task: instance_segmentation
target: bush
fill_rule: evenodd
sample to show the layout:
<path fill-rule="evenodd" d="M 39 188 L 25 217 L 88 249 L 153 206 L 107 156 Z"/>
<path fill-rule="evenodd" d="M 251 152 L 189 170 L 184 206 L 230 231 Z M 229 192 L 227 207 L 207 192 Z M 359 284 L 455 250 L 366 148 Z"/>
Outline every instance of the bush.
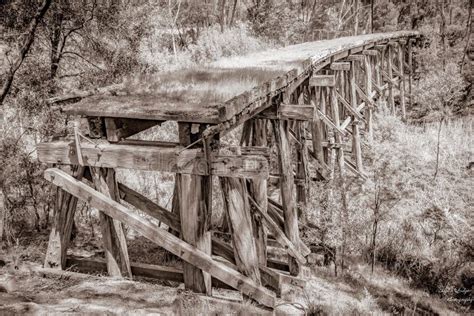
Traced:
<path fill-rule="evenodd" d="M 146 72 L 151 73 L 161 71 L 168 71 L 187 68 L 201 64 L 205 64 L 216 60 L 220 58 L 244 54 L 269 47 L 268 43 L 251 35 L 245 24 L 241 24 L 234 27 L 228 28 L 221 32 L 217 26 L 204 30 L 195 43 L 191 44 L 186 48 L 177 48 L 175 53 L 170 42 L 171 34 L 165 34 L 161 30 L 142 40 L 139 51 L 142 67 Z"/>

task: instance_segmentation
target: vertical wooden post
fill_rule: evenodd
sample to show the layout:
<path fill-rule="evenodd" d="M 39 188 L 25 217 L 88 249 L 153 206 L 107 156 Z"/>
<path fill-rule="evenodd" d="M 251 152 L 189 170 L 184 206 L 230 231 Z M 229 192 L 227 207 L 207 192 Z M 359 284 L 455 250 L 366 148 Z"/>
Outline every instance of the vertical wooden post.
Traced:
<path fill-rule="evenodd" d="M 321 104 L 326 101 L 321 96 L 318 101 L 316 97 L 323 88 L 321 87 L 316 87 L 311 89 L 312 103 L 315 109 L 315 113 L 313 121 L 311 122 L 312 140 L 313 150 L 315 154 L 316 158 L 320 164 L 324 164 L 325 162 L 323 146 L 323 139 L 324 139 L 322 123 L 317 112 L 319 108 L 318 104 Z"/>
<path fill-rule="evenodd" d="M 267 237 L 262 218 L 259 216 L 258 212 L 253 212 L 252 220 L 253 228 L 253 232 L 256 244 L 257 254 L 260 265 L 267 266 Z M 262 211 L 267 212 L 268 205 L 267 186 L 267 179 L 253 179 L 250 183 L 250 193 L 254 199 L 259 205 Z M 255 146 L 267 146 L 267 120 L 253 120 L 253 135 L 252 144 Z"/>
<path fill-rule="evenodd" d="M 257 248 L 252 230 L 252 223 L 249 202 L 247 196 L 247 191 L 244 180 L 236 178 L 225 177 L 221 177 L 220 180 L 222 188 L 225 209 L 228 216 L 234 249 L 234 254 L 237 265 L 240 272 L 249 277 L 259 284 L 261 283 L 260 279 L 259 260 L 257 253 Z"/>
<path fill-rule="evenodd" d="M 56 192 L 56 199 L 54 209 L 54 217 L 46 254 L 44 263 L 44 267 L 49 268 L 65 269 L 67 249 L 70 241 L 74 218 L 78 200 L 77 198 L 57 187 Z M 81 181 L 85 168 L 81 166 L 72 166 L 73 170 L 72 176 Z"/>
<path fill-rule="evenodd" d="M 375 75 L 375 79 L 377 84 L 377 86 L 381 88 L 383 85 L 383 74 L 382 76 L 384 62 L 385 48 L 379 49 L 379 53 L 376 57 Z M 385 102 L 385 92 L 381 90 L 378 94 L 377 102 L 379 105 L 383 102 Z"/>
<path fill-rule="evenodd" d="M 208 196 L 208 188 L 211 184 L 210 177 L 185 174 L 176 174 L 179 190 L 179 208 L 181 223 L 181 231 L 182 239 L 202 251 L 210 255 L 211 253 L 211 234 L 209 231 L 210 211 L 211 213 Z M 183 262 L 183 273 L 184 283 L 186 288 L 195 292 L 210 295 L 212 290 L 211 283 L 211 275 L 205 272 L 189 263 Z M 191 124 L 185 123 L 179 123 L 179 133 L 180 144 L 186 146 L 190 144 L 200 136 L 199 132 L 192 135 Z"/>
<path fill-rule="evenodd" d="M 240 143 L 244 146 L 267 146 L 267 120 L 259 119 L 253 119 L 245 122 Z M 252 212 L 252 225 L 258 259 L 260 265 L 267 266 L 267 238 L 266 233 L 262 219 L 258 212 Z M 257 203 L 263 212 L 267 212 L 268 205 L 267 186 L 267 179 L 253 179 L 249 181 L 249 193 Z"/>
<path fill-rule="evenodd" d="M 372 58 L 370 55 L 366 55 L 365 58 L 365 82 L 366 94 L 368 98 L 371 103 L 373 101 L 372 96 Z M 369 142 L 372 142 L 373 138 L 373 108 L 372 104 L 367 104 L 366 117 L 367 122 L 366 129 L 368 137 Z"/>
<path fill-rule="evenodd" d="M 321 87 L 319 91 L 320 104 L 319 104 L 321 112 L 326 115 L 328 111 L 327 107 L 328 101 L 327 88 L 323 87 Z M 320 121 L 322 136 L 322 141 L 327 140 L 329 135 L 328 134 L 328 130 L 325 124 L 324 124 Z M 324 156 L 324 160 L 329 166 L 330 160 L 330 149 L 323 147 Z M 330 104 L 329 107 L 330 109 Z"/>
<path fill-rule="evenodd" d="M 297 166 L 296 173 L 298 181 L 297 182 L 296 189 L 298 206 L 302 212 L 306 212 L 305 211 L 307 204 L 307 191 L 309 186 L 308 181 L 308 154 L 306 142 L 304 134 L 306 122 L 301 121 L 297 121 L 295 124 L 295 131 L 296 137 L 298 141 L 296 148 L 297 148 Z M 309 96 L 307 89 L 305 87 L 301 87 L 300 93 L 300 97 L 298 101 L 299 104 L 307 104 Z"/>
<path fill-rule="evenodd" d="M 394 115 L 395 113 L 394 90 L 392 79 L 393 81 L 393 45 L 389 42 L 388 49 L 387 70 L 388 77 L 389 79 L 388 84 L 389 92 L 388 99 L 388 103 L 390 110 Z"/>
<path fill-rule="evenodd" d="M 353 118 L 352 130 L 353 128 L 352 135 L 352 151 L 356 164 L 357 169 L 359 172 L 363 172 L 362 159 L 360 139 L 359 122 L 355 116 Z M 351 67 L 349 72 L 350 76 L 350 95 L 351 107 L 355 110 L 353 111 L 357 111 L 357 94 L 356 90 L 355 63 L 353 60 L 351 63 Z"/>
<path fill-rule="evenodd" d="M 404 47 L 405 46 L 400 43 L 399 42 L 398 51 L 398 60 L 400 76 L 399 87 L 400 94 L 399 95 L 400 99 L 400 103 L 402 114 L 402 120 L 406 121 L 406 115 L 405 94 L 405 84 L 404 63 Z"/>
<path fill-rule="evenodd" d="M 409 104 L 411 108 L 413 106 L 412 99 L 412 93 L 413 73 L 413 50 L 412 43 L 413 45 L 413 40 L 409 39 L 408 42 L 408 54 L 409 80 Z"/>
<path fill-rule="evenodd" d="M 290 134 L 289 129 L 289 122 L 285 120 L 273 120 L 272 122 L 274 134 L 279 154 L 280 178 L 280 187 L 284 217 L 285 232 L 289 240 L 298 246 L 299 240 L 298 217 L 295 198 L 294 184 L 293 167 L 291 161 L 291 151 L 289 139 Z M 291 275 L 298 275 L 300 272 L 300 267 L 294 258 L 289 257 L 289 267 Z"/>
<path fill-rule="evenodd" d="M 99 210 L 99 217 L 107 265 L 108 274 L 112 276 L 123 276 L 132 277 L 125 236 L 121 222 L 115 220 Z M 120 197 L 115 175 L 114 169 L 110 168 L 99 168 L 91 167 L 90 170 L 96 190 L 110 198 L 120 203 Z"/>

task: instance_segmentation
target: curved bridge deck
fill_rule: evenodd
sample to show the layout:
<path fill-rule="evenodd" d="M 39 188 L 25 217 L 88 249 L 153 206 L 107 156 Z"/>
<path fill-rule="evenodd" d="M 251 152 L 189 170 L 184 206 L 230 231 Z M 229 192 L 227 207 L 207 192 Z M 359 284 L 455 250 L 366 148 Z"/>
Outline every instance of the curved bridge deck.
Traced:
<path fill-rule="evenodd" d="M 416 36 L 418 33 L 402 31 L 400 32 L 372 34 L 299 44 L 255 53 L 243 56 L 222 59 L 205 67 L 189 70 L 181 70 L 151 78 L 140 78 L 115 91 L 113 95 L 99 95 L 85 98 L 82 102 L 62 108 L 66 113 L 71 114 L 88 116 L 129 118 L 153 120 L 169 120 L 200 123 L 220 123 L 228 120 L 252 102 L 288 85 L 303 73 L 311 71 L 316 72 L 328 63 L 344 58 L 351 53 L 355 53 L 388 41 Z"/>

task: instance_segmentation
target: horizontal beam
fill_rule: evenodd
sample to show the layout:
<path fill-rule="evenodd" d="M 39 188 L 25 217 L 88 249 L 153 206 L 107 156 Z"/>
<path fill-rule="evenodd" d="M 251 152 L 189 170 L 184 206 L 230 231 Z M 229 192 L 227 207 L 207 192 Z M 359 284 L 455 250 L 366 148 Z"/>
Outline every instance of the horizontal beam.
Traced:
<path fill-rule="evenodd" d="M 349 71 L 351 66 L 350 63 L 351 62 L 332 62 L 329 67 L 331 70 L 338 71 Z"/>
<path fill-rule="evenodd" d="M 334 87 L 336 82 L 335 76 L 333 75 L 316 75 L 312 77 L 311 77 L 309 81 L 309 85 L 311 86 L 318 87 Z"/>
<path fill-rule="evenodd" d="M 363 62 L 365 60 L 365 56 L 360 54 L 353 54 L 355 55 L 350 55 L 345 58 L 345 60 L 350 61 L 354 61 Z"/>
<path fill-rule="evenodd" d="M 136 276 L 183 283 L 184 282 L 182 270 L 174 267 L 131 262 L 132 275 Z M 100 258 L 94 259 L 75 257 L 69 255 L 66 261 L 66 266 L 77 268 L 79 271 L 88 273 L 97 272 L 107 272 L 106 260 Z M 212 285 L 215 287 L 229 289 L 235 289 L 214 278 L 212 280 Z"/>
<path fill-rule="evenodd" d="M 365 50 L 361 53 L 364 55 L 372 56 L 376 56 L 380 53 L 377 50 L 373 49 L 368 49 L 370 50 Z"/>
<path fill-rule="evenodd" d="M 208 165 L 202 149 L 188 149 L 184 150 L 180 147 L 162 147 L 145 145 L 135 145 L 103 143 L 96 145 L 89 142 L 84 142 L 80 145 L 84 165 L 93 167 L 137 169 L 200 175 L 208 175 Z M 211 171 L 213 175 L 224 177 L 229 176 L 243 178 L 268 178 L 268 160 L 264 157 L 257 155 L 223 155 L 212 153 Z M 37 146 L 38 157 L 41 162 L 74 165 L 79 165 L 77 153 L 74 141 L 56 141 L 48 143 L 42 143 Z"/>
<path fill-rule="evenodd" d="M 314 117 L 314 107 L 311 105 L 289 104 L 282 104 L 276 109 L 273 107 L 268 109 L 259 114 L 257 118 L 274 119 L 290 119 L 304 121 L 312 121 Z"/>
<path fill-rule="evenodd" d="M 193 246 L 185 242 L 153 223 L 135 213 L 123 205 L 109 198 L 57 168 L 51 168 L 46 170 L 44 174 L 45 179 L 89 204 L 92 207 L 99 209 L 109 216 L 125 224 L 142 235 L 146 238 L 185 261 L 210 274 L 217 279 L 249 296 L 261 304 L 270 307 L 275 307 L 275 295 L 265 288 L 257 284 L 251 279 L 232 269 L 223 264 L 212 259 L 212 257 Z"/>

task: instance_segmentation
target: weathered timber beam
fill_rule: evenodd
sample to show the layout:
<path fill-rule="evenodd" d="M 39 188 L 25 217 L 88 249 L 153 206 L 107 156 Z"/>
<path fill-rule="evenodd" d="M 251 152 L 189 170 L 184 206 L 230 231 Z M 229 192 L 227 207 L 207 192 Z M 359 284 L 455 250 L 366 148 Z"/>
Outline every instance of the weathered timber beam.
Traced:
<path fill-rule="evenodd" d="M 309 121 L 313 120 L 314 112 L 314 107 L 310 105 L 288 104 L 282 104 L 276 109 L 273 107 L 266 110 L 261 113 L 256 117 L 266 119 L 288 119 L 305 121 Z"/>
<path fill-rule="evenodd" d="M 365 121 L 361 113 L 358 112 L 356 108 L 355 110 L 345 99 L 345 98 L 340 95 L 336 90 L 336 94 L 337 98 L 349 112 L 353 115 L 358 119 L 365 122 Z"/>
<path fill-rule="evenodd" d="M 141 211 L 165 224 L 177 232 L 181 232 L 181 225 L 179 217 L 175 213 L 171 212 L 144 196 L 132 189 L 121 183 L 118 184 L 121 197 L 121 199 L 135 207 Z M 212 235 L 211 239 L 212 249 L 212 253 L 222 257 L 234 263 L 234 255 L 232 247 L 227 244 L 216 237 Z"/>
<path fill-rule="evenodd" d="M 355 55 L 350 55 L 345 58 L 345 60 L 350 61 L 354 61 L 363 62 L 365 58 L 365 56 L 361 54 L 353 54 Z"/>
<path fill-rule="evenodd" d="M 334 75 L 315 75 L 311 77 L 309 81 L 309 85 L 312 87 L 331 87 L 335 86 L 336 80 Z"/>
<path fill-rule="evenodd" d="M 332 60 L 335 61 L 345 58 L 349 55 L 349 51 L 345 50 L 346 51 L 343 51 L 336 53 L 332 56 Z"/>
<path fill-rule="evenodd" d="M 86 166 L 110 168 L 122 168 L 159 171 L 199 175 L 208 175 L 207 164 L 204 153 L 199 149 L 185 149 L 179 148 L 115 144 L 103 144 L 95 145 L 85 141 L 81 146 L 83 161 Z M 229 176 L 242 178 L 268 178 L 268 162 L 266 158 L 258 155 L 225 155 L 213 154 L 211 166 L 211 171 L 213 175 L 225 177 Z M 38 157 L 41 162 L 48 163 L 68 164 L 77 165 L 78 161 L 74 141 L 58 141 L 47 143 L 42 143 L 37 146 Z"/>
<path fill-rule="evenodd" d="M 369 50 L 365 50 L 361 53 L 364 55 L 371 56 L 376 56 L 380 53 L 376 50 L 374 49 L 370 49 Z"/>
<path fill-rule="evenodd" d="M 332 121 L 330 121 L 332 120 L 319 110 L 317 112 L 319 116 L 326 125 L 330 128 L 334 129 L 343 136 L 345 136 L 345 131 L 340 128 L 340 127 L 335 125 Z"/>
<path fill-rule="evenodd" d="M 146 120 L 136 119 L 114 118 L 104 118 L 106 130 L 107 139 L 111 142 L 117 142 L 125 138 L 129 137 L 147 129 L 154 126 L 162 123 L 162 121 Z"/>
<path fill-rule="evenodd" d="M 48 268 L 65 269 L 66 265 L 66 256 L 71 236 L 77 204 L 77 198 L 58 188 L 56 191 L 56 196 L 54 208 L 54 218 L 53 220 L 44 262 L 44 267 Z M 81 180 L 84 175 L 85 167 L 79 166 L 74 166 L 72 169 L 74 178 Z"/>
<path fill-rule="evenodd" d="M 182 283 L 184 282 L 183 274 L 182 270 L 174 267 L 132 262 L 131 265 L 131 269 L 134 276 L 144 277 L 166 281 L 170 281 Z M 66 265 L 69 267 L 77 269 L 82 272 L 90 273 L 97 272 L 106 272 L 106 262 L 101 258 L 93 259 L 76 257 L 68 255 Z M 234 290 L 235 289 L 222 282 L 217 279 L 213 278 L 211 284 L 215 287 Z"/>
<path fill-rule="evenodd" d="M 350 49 L 350 54 L 353 55 L 351 54 L 356 54 L 362 51 L 363 51 L 364 47 L 362 46 L 358 46 L 360 47 L 357 47 Z"/>
<path fill-rule="evenodd" d="M 287 253 L 298 261 L 299 263 L 304 264 L 306 263 L 306 259 L 304 257 L 299 251 L 295 244 L 294 244 L 286 237 L 284 232 L 281 229 L 278 224 L 274 222 L 272 218 L 267 213 L 263 212 L 258 204 L 250 197 L 249 198 L 250 202 L 255 206 L 255 210 L 260 214 L 266 223 L 268 228 L 270 229 L 279 243 L 286 248 Z"/>
<path fill-rule="evenodd" d="M 372 84 L 377 94 L 378 93 L 380 96 L 388 87 L 388 83 L 386 83 L 382 86 L 379 86 L 376 81 L 372 78 Z"/>
<path fill-rule="evenodd" d="M 330 70 L 339 71 L 349 71 L 350 69 L 350 62 L 332 62 L 329 67 Z"/>
<path fill-rule="evenodd" d="M 165 224 L 169 227 L 178 232 L 180 231 L 180 220 L 178 215 L 176 214 L 155 203 L 141 194 L 125 185 L 121 183 L 118 183 L 119 190 L 121 199 L 135 207 L 141 211 Z"/>
<path fill-rule="evenodd" d="M 366 175 L 365 174 L 358 171 L 356 167 L 353 163 L 346 159 L 344 159 L 344 164 L 350 172 L 351 171 L 354 175 L 358 176 L 364 180 L 366 180 L 368 179 Z"/>
<path fill-rule="evenodd" d="M 56 168 L 46 169 L 44 176 L 49 181 L 82 200 L 86 201 L 89 205 L 101 210 L 108 215 L 124 223 L 148 239 L 189 263 L 209 273 L 214 277 L 254 299 L 261 304 L 270 307 L 274 307 L 275 303 L 275 296 L 269 291 L 263 287 L 256 284 L 254 281 L 222 263 L 214 261 L 212 257 L 185 242 L 163 229 L 135 213 L 126 207 L 98 192 L 87 185 L 75 179 L 66 173 Z"/>
<path fill-rule="evenodd" d="M 358 94 L 361 98 L 362 99 L 368 104 L 372 107 L 375 107 L 375 103 L 371 100 L 369 98 L 361 88 L 356 84 L 356 90 Z M 360 111 L 359 108 L 358 110 Z"/>

